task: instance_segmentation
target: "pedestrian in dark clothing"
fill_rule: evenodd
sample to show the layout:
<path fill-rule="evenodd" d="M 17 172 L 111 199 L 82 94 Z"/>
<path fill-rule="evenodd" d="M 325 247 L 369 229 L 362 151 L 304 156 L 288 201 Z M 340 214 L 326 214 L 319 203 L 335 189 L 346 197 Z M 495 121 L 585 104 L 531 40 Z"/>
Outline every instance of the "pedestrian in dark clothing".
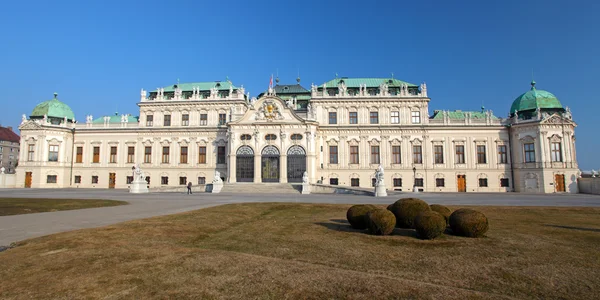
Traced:
<path fill-rule="evenodd" d="M 187 186 L 187 194 L 192 194 L 192 189 L 191 191 L 192 185 L 192 184 L 190 181 Z"/>

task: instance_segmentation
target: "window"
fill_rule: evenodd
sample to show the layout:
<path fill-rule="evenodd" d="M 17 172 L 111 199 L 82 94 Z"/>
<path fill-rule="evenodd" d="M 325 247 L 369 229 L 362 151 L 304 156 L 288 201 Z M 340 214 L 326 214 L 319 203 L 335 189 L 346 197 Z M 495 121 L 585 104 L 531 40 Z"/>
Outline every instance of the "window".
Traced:
<path fill-rule="evenodd" d="M 488 182 L 487 178 L 479 178 L 479 187 L 488 187 Z"/>
<path fill-rule="evenodd" d="M 83 149 L 84 148 L 80 146 L 76 148 L 76 161 L 74 162 L 78 163 L 82 163 Z"/>
<path fill-rule="evenodd" d="M 356 187 L 360 186 L 359 185 L 359 178 L 351 178 L 351 186 Z"/>
<path fill-rule="evenodd" d="M 169 163 L 170 149 L 170 147 L 168 146 L 163 146 L 162 155 L 162 163 Z"/>
<path fill-rule="evenodd" d="M 187 185 L 187 177 L 179 177 L 179 185 Z"/>
<path fill-rule="evenodd" d="M 54 162 L 58 161 L 58 156 L 59 146 L 57 145 L 50 145 L 49 148 L 48 161 L 50 161 Z"/>
<path fill-rule="evenodd" d="M 371 146 L 371 153 L 370 160 L 371 164 L 378 164 L 380 163 L 379 146 Z"/>
<path fill-rule="evenodd" d="M 532 143 L 527 143 L 525 144 L 524 145 L 524 149 L 525 161 L 526 163 L 535 162 L 535 151 L 534 144 Z"/>
<path fill-rule="evenodd" d="M 337 113 L 335 112 L 329 112 L 329 124 L 337 124 Z"/>
<path fill-rule="evenodd" d="M 180 163 L 182 164 L 186 164 L 188 160 L 188 147 L 186 146 L 182 146 L 180 150 Z"/>
<path fill-rule="evenodd" d="M 127 176 L 126 179 L 126 184 L 131 184 L 133 181 L 133 176 Z"/>
<path fill-rule="evenodd" d="M 189 114 L 183 114 L 182 117 L 182 126 L 189 126 Z"/>
<path fill-rule="evenodd" d="M 464 164 L 465 162 L 465 158 L 464 145 L 456 145 L 456 159 L 455 163 L 458 164 Z"/>
<path fill-rule="evenodd" d="M 269 134 L 265 135 L 265 140 L 270 141 L 276 140 L 277 138 L 278 137 L 274 134 Z"/>
<path fill-rule="evenodd" d="M 80 175 L 76 175 L 75 177 L 74 175 L 74 183 L 79 184 L 81 184 L 81 177 Z"/>
<path fill-rule="evenodd" d="M 145 147 L 144 158 L 144 163 L 151 163 L 152 149 L 152 147 L 151 146 L 147 146 Z"/>
<path fill-rule="evenodd" d="M 414 145 L 413 148 L 413 163 L 416 164 L 422 164 L 422 149 L 421 145 Z"/>
<path fill-rule="evenodd" d="M 393 186 L 396 187 L 402 187 L 402 178 L 393 178 Z"/>
<path fill-rule="evenodd" d="M 443 150 L 443 146 L 441 145 L 435 145 L 434 148 L 434 160 L 436 164 L 442 164 L 444 163 Z"/>
<path fill-rule="evenodd" d="M 225 146 L 218 146 L 217 157 L 217 163 L 220 164 L 224 164 L 226 163 Z"/>
<path fill-rule="evenodd" d="M 338 147 L 336 146 L 329 146 L 329 163 L 332 164 L 337 164 L 338 162 Z"/>
<path fill-rule="evenodd" d="M 28 161 L 34 161 L 34 153 L 35 145 L 31 144 L 29 145 L 28 146 Z"/>
<path fill-rule="evenodd" d="M 91 179 L 92 184 L 98 184 L 98 176 L 92 176 L 92 181 Z"/>
<path fill-rule="evenodd" d="M 392 146 L 392 163 L 395 164 L 401 164 L 401 147 L 399 146 Z"/>
<path fill-rule="evenodd" d="M 303 139 L 301 138 L 303 138 L 301 134 L 292 134 L 291 136 L 291 140 L 298 141 Z"/>
<path fill-rule="evenodd" d="M 339 183 L 338 178 L 330 178 L 330 185 L 338 185 Z"/>
<path fill-rule="evenodd" d="M 57 183 L 57 175 L 47 175 L 47 183 Z"/>
<path fill-rule="evenodd" d="M 162 176 L 161 179 L 161 185 L 168 185 L 168 176 Z"/>
<path fill-rule="evenodd" d="M 252 140 L 250 139 L 252 138 L 251 135 L 247 134 L 242 134 L 241 136 L 241 140 L 244 141 Z"/>
<path fill-rule="evenodd" d="M 507 178 L 501 178 L 500 181 L 500 186 L 503 187 L 509 187 L 509 179 Z"/>
<path fill-rule="evenodd" d="M 485 164 L 487 163 L 486 158 L 486 146 L 484 145 L 477 145 L 477 163 L 480 164 Z"/>
<path fill-rule="evenodd" d="M 198 163 L 201 164 L 205 164 L 206 162 L 206 148 L 205 146 L 201 146 L 200 148 L 199 146 L 199 159 Z"/>
<path fill-rule="evenodd" d="M 370 112 L 370 124 L 376 124 L 380 123 L 378 121 L 378 112 Z"/>
<path fill-rule="evenodd" d="M 507 146 L 505 145 L 498 145 L 498 163 L 502 164 L 506 164 L 507 162 Z"/>
<path fill-rule="evenodd" d="M 412 111 L 411 114 L 411 119 L 413 124 L 416 124 L 421 123 L 420 116 L 420 112 L 418 111 Z"/>
<path fill-rule="evenodd" d="M 91 162 L 95 163 L 99 163 L 100 149 L 100 147 L 96 146 L 94 147 L 93 148 L 93 161 Z"/>
<path fill-rule="evenodd" d="M 226 123 L 226 114 L 222 113 L 220 115 L 219 113 L 219 118 L 218 125 L 225 125 Z"/>
<path fill-rule="evenodd" d="M 349 112 L 349 124 L 358 124 L 357 112 Z"/>
<path fill-rule="evenodd" d="M 198 177 L 198 185 L 204 185 L 205 183 L 206 182 L 205 177 Z"/>
<path fill-rule="evenodd" d="M 436 178 L 436 187 L 444 187 L 445 185 L 445 179 L 443 178 Z"/>
<path fill-rule="evenodd" d="M 376 186 L 377 179 L 376 178 L 372 178 L 371 181 L 371 186 L 374 187 Z"/>
<path fill-rule="evenodd" d="M 115 146 L 111 146 L 110 151 L 110 158 L 109 162 L 112 163 L 116 163 L 117 161 L 117 147 Z"/>
<path fill-rule="evenodd" d="M 424 182 L 423 178 L 416 178 L 415 181 L 415 186 L 419 187 L 423 187 L 424 186 Z"/>
<path fill-rule="evenodd" d="M 146 118 L 146 126 L 151 127 L 153 126 L 153 115 L 147 115 Z"/>
<path fill-rule="evenodd" d="M 150 178 L 151 180 L 150 176 L 146 176 L 146 178 L 145 179 L 148 185 L 150 184 Z"/>
<path fill-rule="evenodd" d="M 562 158 L 561 143 L 559 142 L 553 142 L 551 145 L 551 152 L 552 162 L 562 162 Z"/>
<path fill-rule="evenodd" d="M 171 126 L 171 115 L 164 115 L 164 119 L 163 126 Z"/>
<path fill-rule="evenodd" d="M 358 164 L 359 162 L 359 147 L 357 146 L 350 146 L 350 164 Z"/>
<path fill-rule="evenodd" d="M 135 148 L 134 146 L 130 146 L 128 147 L 128 151 L 127 162 L 130 163 L 134 163 L 135 157 Z"/>
<path fill-rule="evenodd" d="M 394 124 L 398 124 L 399 122 L 399 112 L 397 111 L 392 111 L 391 114 L 391 123 Z"/>

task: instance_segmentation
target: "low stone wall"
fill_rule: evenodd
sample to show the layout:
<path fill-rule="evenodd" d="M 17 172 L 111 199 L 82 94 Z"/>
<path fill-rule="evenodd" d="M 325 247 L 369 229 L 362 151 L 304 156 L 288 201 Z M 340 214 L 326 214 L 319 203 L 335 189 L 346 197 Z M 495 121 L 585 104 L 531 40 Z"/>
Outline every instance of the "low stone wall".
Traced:
<path fill-rule="evenodd" d="M 370 189 L 368 190 L 363 188 L 328 185 L 318 184 L 311 184 L 311 193 L 320 194 L 348 194 L 361 195 L 374 196 L 374 189 Z"/>
<path fill-rule="evenodd" d="M 0 174 L 0 188 L 15 188 L 16 186 L 16 174 Z"/>
<path fill-rule="evenodd" d="M 579 178 L 578 181 L 578 185 L 579 191 L 580 193 L 589 194 L 600 194 L 600 178 L 596 177 L 594 178 Z"/>
<path fill-rule="evenodd" d="M 179 186 L 168 186 L 154 187 L 149 189 L 150 192 L 178 192 L 187 193 L 187 186 L 183 185 Z M 211 192 L 212 190 L 212 184 L 206 184 L 204 185 L 193 185 L 192 188 L 192 192 Z"/>

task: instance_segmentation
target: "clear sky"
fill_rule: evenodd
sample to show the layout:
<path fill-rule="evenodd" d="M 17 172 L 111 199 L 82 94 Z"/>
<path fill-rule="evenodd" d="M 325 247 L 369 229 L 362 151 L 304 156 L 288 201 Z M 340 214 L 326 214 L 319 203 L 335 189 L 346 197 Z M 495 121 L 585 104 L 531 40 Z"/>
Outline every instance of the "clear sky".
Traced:
<path fill-rule="evenodd" d="M 236 85 L 243 85 L 254 97 L 267 88 L 270 75 L 278 72 L 282 83 L 295 83 L 298 72 L 305 87 L 332 79 L 335 75 L 351 77 L 387 77 L 393 72 L 396 78 L 416 84 L 426 81 L 431 99 L 430 112 L 436 109 L 479 110 L 482 104 L 498 116 L 506 117 L 513 99 L 529 89 L 533 71 L 537 87 L 554 93 L 565 106 L 569 106 L 579 126 L 576 131 L 578 160 L 582 169 L 600 169 L 598 129 L 599 99 L 595 91 L 600 69 L 600 1 L 313 1 L 80 1 L 20 1 L 2 1 L 0 24 L 0 88 L 3 94 L 0 122 L 3 126 L 18 126 L 22 114 L 29 115 L 37 103 L 51 99 L 54 92 L 72 108 L 78 120 L 83 121 L 88 113 L 98 117 L 116 112 L 137 114 L 140 88 L 148 90 L 181 82 L 224 80 L 227 76 Z"/>

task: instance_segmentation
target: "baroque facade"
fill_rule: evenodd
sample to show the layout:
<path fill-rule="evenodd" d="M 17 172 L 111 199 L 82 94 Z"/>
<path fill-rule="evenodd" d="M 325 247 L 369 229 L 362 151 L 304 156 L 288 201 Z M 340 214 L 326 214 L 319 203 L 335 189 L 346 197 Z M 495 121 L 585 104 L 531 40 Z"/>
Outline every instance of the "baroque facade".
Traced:
<path fill-rule="evenodd" d="M 534 81 L 530 90 L 514 100 L 508 118 L 498 118 L 490 111 L 436 111 L 430 116 L 427 86 L 412 84 L 392 78 L 348 78 L 342 77 L 306 89 L 298 83 L 286 85 L 277 84 L 255 98 L 229 81 L 175 84 L 149 92 L 141 90 L 138 117 L 126 114 L 94 118 L 89 114 L 84 122 L 76 122 L 72 110 L 57 98 L 39 104 L 28 118 L 22 115 L 20 164 L 17 170 L 17 187 L 38 187 L 127 188 L 132 180 L 132 167 L 139 163 L 150 187 L 209 183 L 216 171 L 230 184 L 273 182 L 301 182 L 303 173 L 307 172 L 311 183 L 371 188 L 375 180 L 375 170 L 381 165 L 384 169 L 388 189 L 410 191 L 414 189 L 427 192 L 576 192 L 578 171 L 574 140 L 575 125 L 568 108 L 564 109 L 556 97 L 548 92 L 536 89 Z"/>

